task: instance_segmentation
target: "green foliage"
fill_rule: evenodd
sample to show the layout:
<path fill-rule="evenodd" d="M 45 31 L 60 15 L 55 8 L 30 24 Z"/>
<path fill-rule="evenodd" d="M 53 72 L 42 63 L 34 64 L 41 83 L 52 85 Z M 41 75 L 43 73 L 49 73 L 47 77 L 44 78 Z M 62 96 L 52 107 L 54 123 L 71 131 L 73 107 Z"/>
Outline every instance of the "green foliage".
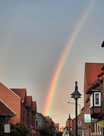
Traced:
<path fill-rule="evenodd" d="M 50 132 L 49 129 L 45 128 L 46 129 L 40 129 L 40 134 L 43 136 L 48 136 Z"/>
<path fill-rule="evenodd" d="M 11 130 L 10 134 L 7 135 L 9 136 L 26 136 L 28 133 L 28 131 L 25 125 L 18 123 L 16 125 L 12 124 L 10 124 L 11 126 Z M 0 136 L 5 136 L 4 131 L 4 126 L 2 122 L 2 120 L 0 117 Z"/>
<path fill-rule="evenodd" d="M 56 136 L 62 136 L 62 132 L 57 132 Z"/>
<path fill-rule="evenodd" d="M 3 120 L 3 118 L 0 118 L 0 136 L 4 136 L 4 128 L 2 124 Z"/>
<path fill-rule="evenodd" d="M 15 124 L 17 125 L 11 124 L 11 133 L 8 135 L 13 136 L 26 136 L 28 133 L 28 131 L 25 125 L 19 123 Z"/>
<path fill-rule="evenodd" d="M 40 135 L 45 136 L 54 136 L 54 128 L 50 127 L 48 128 L 40 129 Z"/>

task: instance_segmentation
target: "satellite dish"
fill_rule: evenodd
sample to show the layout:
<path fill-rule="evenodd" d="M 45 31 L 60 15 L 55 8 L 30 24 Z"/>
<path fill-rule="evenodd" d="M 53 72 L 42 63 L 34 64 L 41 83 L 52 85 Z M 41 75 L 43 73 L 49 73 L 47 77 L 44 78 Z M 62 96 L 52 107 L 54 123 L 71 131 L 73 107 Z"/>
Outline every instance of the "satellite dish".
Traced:
<path fill-rule="evenodd" d="M 103 49 L 104 45 L 104 40 L 101 46 Z"/>

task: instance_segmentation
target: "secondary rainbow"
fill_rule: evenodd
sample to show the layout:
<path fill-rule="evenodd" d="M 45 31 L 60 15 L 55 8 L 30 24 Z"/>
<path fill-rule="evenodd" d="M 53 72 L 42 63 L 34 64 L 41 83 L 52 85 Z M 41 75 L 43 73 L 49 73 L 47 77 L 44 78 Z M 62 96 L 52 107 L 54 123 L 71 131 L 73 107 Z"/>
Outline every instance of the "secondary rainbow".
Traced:
<path fill-rule="evenodd" d="M 79 20 L 75 28 L 72 33 L 71 37 L 70 37 L 68 42 L 65 47 L 64 51 L 63 51 L 58 63 L 58 64 L 55 70 L 51 81 L 49 87 L 47 94 L 47 95 L 44 108 L 43 114 L 46 115 L 50 115 L 52 104 L 54 97 L 54 96 L 58 83 L 59 80 L 63 69 L 66 61 L 68 57 L 72 47 L 78 34 L 82 27 L 88 16 L 91 12 L 95 4 L 96 0 L 92 0 L 89 4 L 84 13 Z"/>

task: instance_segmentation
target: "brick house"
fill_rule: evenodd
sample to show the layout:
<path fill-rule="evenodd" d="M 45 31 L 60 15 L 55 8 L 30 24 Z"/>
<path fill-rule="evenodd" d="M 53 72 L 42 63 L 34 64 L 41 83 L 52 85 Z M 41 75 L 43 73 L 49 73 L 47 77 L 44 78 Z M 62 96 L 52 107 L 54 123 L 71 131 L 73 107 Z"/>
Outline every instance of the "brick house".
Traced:
<path fill-rule="evenodd" d="M 99 136 L 101 135 L 102 130 L 97 124 L 98 121 L 101 120 L 102 116 L 101 111 L 101 106 L 100 108 L 101 104 L 100 106 L 95 106 L 91 107 L 92 102 L 91 99 L 92 95 L 91 97 L 92 92 L 97 98 L 96 99 L 98 99 L 98 95 L 100 91 L 101 93 L 101 87 L 99 83 L 99 77 L 98 75 L 100 74 L 103 81 L 104 79 L 104 69 L 102 73 L 101 70 L 101 69 L 104 65 L 104 63 L 85 63 L 85 67 L 84 82 L 84 106 L 81 112 L 78 116 L 78 129 L 79 133 L 78 131 L 79 136 L 88 136 L 95 135 L 99 134 Z M 85 123 L 84 118 L 85 114 L 87 114 L 91 115 L 91 123 Z M 72 121 L 72 130 L 74 133 L 73 135 L 75 135 L 75 118 Z M 102 81 L 103 85 L 102 83 L 102 89 L 104 90 L 104 82 Z M 104 98 L 104 91 L 103 92 L 103 100 Z M 104 104 L 103 105 L 103 110 L 104 108 Z M 100 99 L 99 101 L 100 104 Z M 95 91 L 95 95 L 94 93 Z M 100 94 L 99 97 L 100 98 Z M 94 99 L 96 98 L 92 98 Z M 104 101 L 102 102 L 104 103 Z M 98 117 L 99 115 L 99 119 Z"/>
<path fill-rule="evenodd" d="M 27 94 L 26 89 L 19 89 L 15 88 L 9 89 L 4 85 L 1 82 L 0 84 L 0 106 L 4 106 L 6 110 L 4 112 L 6 112 L 5 115 L 6 114 L 10 117 L 10 121 L 9 119 L 8 123 L 14 123 L 12 124 L 21 123 L 26 125 L 26 126 L 29 130 L 29 136 L 32 136 L 32 131 L 35 130 L 36 115 L 37 109 L 36 105 L 36 101 L 32 101 L 32 96 L 27 96 Z M 3 115 L 4 114 L 3 112 L 2 110 Z"/>
<path fill-rule="evenodd" d="M 84 83 L 84 107 L 80 114 L 78 116 L 78 124 L 80 121 L 82 125 L 81 126 L 80 125 L 81 129 L 79 129 L 79 125 L 78 127 L 78 131 L 80 130 L 81 133 L 79 133 L 79 135 L 86 136 L 91 136 L 92 127 L 92 123 L 85 123 L 84 118 L 85 114 L 89 114 L 89 116 L 91 112 L 90 103 L 90 94 L 86 94 L 86 92 L 92 85 L 97 79 L 97 75 L 99 74 L 101 68 L 104 64 L 100 63 L 87 63 L 85 64 L 85 68 Z M 75 121 L 74 122 L 75 124 Z M 75 127 L 74 128 L 75 130 Z"/>
<path fill-rule="evenodd" d="M 51 116 L 45 116 L 45 117 L 47 121 L 47 126 L 49 127 L 54 126 L 54 122 L 53 122 L 52 118 L 49 117 Z"/>
<path fill-rule="evenodd" d="M 47 126 L 47 121 L 45 117 L 40 113 L 36 113 L 36 128 L 37 130 L 46 128 Z"/>
<path fill-rule="evenodd" d="M 59 133 L 59 123 L 55 123 L 54 125 L 57 133 L 58 131 Z"/>
<path fill-rule="evenodd" d="M 102 120 L 104 120 L 104 109 L 103 111 L 104 107 L 104 63 L 99 63 L 101 64 L 97 63 L 99 64 L 94 64 L 94 66 L 96 67 L 92 68 L 96 70 L 91 72 L 95 73 L 95 78 L 92 83 L 92 84 L 89 88 L 88 87 L 86 91 L 87 99 L 88 103 L 89 101 L 90 107 L 90 111 L 92 120 L 91 127 L 91 135 L 100 135 L 98 136 L 102 135 L 103 128 L 98 125 L 98 122 Z"/>
<path fill-rule="evenodd" d="M 37 109 L 36 105 L 36 101 L 32 101 L 32 96 L 27 96 L 27 94 L 26 89 L 12 89 L 14 88 L 10 89 L 19 96 L 20 96 L 21 100 L 21 123 L 25 124 L 29 130 L 29 134 L 31 135 L 31 133 L 34 129 L 35 131 L 35 127 L 36 115 Z"/>
<path fill-rule="evenodd" d="M 21 116 L 20 122 L 26 125 L 27 125 L 27 114 L 26 116 L 27 112 L 26 106 L 27 104 L 27 96 L 26 92 L 27 94 L 26 89 L 20 89 L 14 88 L 16 89 L 12 88 L 10 89 L 21 98 L 21 114 L 20 112 Z"/>

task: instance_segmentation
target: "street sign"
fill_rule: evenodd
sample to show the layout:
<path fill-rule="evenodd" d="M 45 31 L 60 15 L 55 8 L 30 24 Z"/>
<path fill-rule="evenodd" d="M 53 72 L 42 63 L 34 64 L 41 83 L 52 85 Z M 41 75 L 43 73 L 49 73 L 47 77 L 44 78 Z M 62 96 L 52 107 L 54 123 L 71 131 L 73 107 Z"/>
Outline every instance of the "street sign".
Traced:
<path fill-rule="evenodd" d="M 102 120 L 97 123 L 99 127 L 100 127 L 104 128 L 104 120 Z"/>
<path fill-rule="evenodd" d="M 91 123 L 91 115 L 89 114 L 84 114 L 84 122 L 87 123 Z"/>
<path fill-rule="evenodd" d="M 4 133 L 10 133 L 10 124 L 4 124 Z"/>

